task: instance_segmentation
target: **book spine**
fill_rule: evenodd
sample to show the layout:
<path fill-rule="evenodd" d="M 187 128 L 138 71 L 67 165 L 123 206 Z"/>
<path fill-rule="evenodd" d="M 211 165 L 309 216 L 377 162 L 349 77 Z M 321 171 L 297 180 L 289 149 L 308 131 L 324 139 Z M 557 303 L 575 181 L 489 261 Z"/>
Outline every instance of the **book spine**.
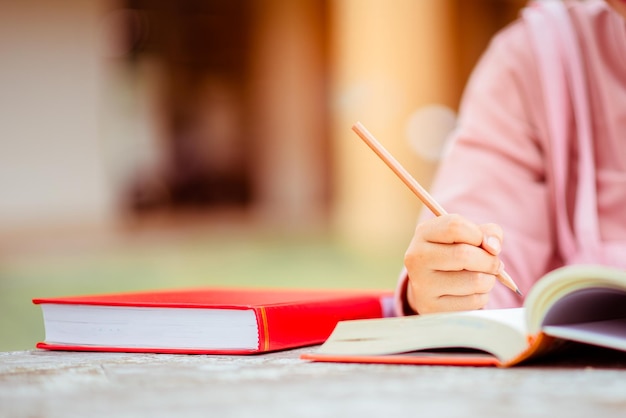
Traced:
<path fill-rule="evenodd" d="M 292 305 L 284 305 L 261 307 L 256 310 L 259 329 L 259 352 L 274 351 L 296 347 L 320 344 L 328 338 L 338 322 L 344 320 L 376 318 L 382 317 L 383 313 L 380 296 L 373 295 L 350 299 Z"/>

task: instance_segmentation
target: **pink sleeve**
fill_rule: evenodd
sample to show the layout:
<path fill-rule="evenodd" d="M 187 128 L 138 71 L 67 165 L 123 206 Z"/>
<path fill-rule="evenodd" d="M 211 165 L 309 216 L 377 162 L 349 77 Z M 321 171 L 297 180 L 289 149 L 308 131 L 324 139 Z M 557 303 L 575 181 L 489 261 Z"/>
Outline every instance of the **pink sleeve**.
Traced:
<path fill-rule="evenodd" d="M 493 222 L 502 226 L 505 234 L 501 257 L 507 270 L 525 295 L 536 279 L 553 268 L 558 261 L 553 258 L 553 229 L 551 219 L 550 200 L 545 181 L 541 118 L 541 100 L 537 76 L 523 24 L 518 21 L 496 36 L 476 68 L 467 86 L 461 106 L 458 127 L 453 135 L 449 153 L 441 163 L 432 188 L 432 194 L 449 213 L 458 213 L 479 224 Z M 507 288 L 498 283 L 492 292 L 488 307 L 518 307 L 523 301 Z M 396 309 L 398 314 L 405 313 L 402 307 L 406 305 L 406 274 L 398 281 Z M 420 219 L 432 216 L 426 209 Z"/>
<path fill-rule="evenodd" d="M 403 316 L 415 314 L 410 307 L 408 303 L 407 296 L 408 277 L 407 272 L 404 267 L 399 275 L 394 296 L 394 314 L 397 316 Z"/>

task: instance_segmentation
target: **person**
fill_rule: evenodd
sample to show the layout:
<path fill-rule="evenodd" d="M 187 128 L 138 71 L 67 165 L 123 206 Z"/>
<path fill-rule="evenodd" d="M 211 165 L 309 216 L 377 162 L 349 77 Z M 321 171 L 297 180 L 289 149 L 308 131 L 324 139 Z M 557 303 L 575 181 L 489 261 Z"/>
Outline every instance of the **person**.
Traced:
<path fill-rule="evenodd" d="M 441 163 L 433 183 L 433 195 L 451 215 L 435 217 L 423 210 L 405 256 L 405 268 L 396 288 L 396 312 L 400 315 L 521 306 L 523 299 L 496 281 L 495 275 L 505 268 L 525 295 L 539 277 L 555 268 L 572 263 L 599 263 L 626 267 L 626 0 L 580 0 L 560 2 L 538 2 L 527 7 L 520 18 L 496 34 L 471 75 L 460 106 L 458 124 L 452 135 L 449 152 Z M 570 44 L 565 32 L 571 29 Z M 575 57 L 574 63 L 561 57 Z"/>

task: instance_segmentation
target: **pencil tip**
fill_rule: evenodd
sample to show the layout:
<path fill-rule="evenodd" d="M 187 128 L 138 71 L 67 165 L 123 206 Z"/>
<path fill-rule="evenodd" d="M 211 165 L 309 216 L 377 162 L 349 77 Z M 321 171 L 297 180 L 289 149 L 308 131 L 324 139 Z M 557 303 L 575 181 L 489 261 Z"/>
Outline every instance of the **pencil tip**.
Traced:
<path fill-rule="evenodd" d="M 519 296 L 523 296 L 522 292 L 518 289 L 515 290 L 515 291 Z"/>

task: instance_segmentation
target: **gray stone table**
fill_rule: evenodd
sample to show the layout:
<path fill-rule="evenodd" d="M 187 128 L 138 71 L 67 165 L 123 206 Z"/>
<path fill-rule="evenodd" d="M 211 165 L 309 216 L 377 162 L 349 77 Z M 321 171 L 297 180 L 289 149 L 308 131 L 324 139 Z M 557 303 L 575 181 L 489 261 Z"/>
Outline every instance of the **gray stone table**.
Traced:
<path fill-rule="evenodd" d="M 547 362 L 508 369 L 423 366 L 400 366 L 310 363 L 299 359 L 299 354 L 310 348 L 255 356 L 202 356 L 29 351 L 0 353 L 0 416 L 7 417 L 332 417 L 493 417 L 543 416 L 548 417 L 626 417 L 626 353 L 618 356 L 600 351 L 583 360 Z"/>

